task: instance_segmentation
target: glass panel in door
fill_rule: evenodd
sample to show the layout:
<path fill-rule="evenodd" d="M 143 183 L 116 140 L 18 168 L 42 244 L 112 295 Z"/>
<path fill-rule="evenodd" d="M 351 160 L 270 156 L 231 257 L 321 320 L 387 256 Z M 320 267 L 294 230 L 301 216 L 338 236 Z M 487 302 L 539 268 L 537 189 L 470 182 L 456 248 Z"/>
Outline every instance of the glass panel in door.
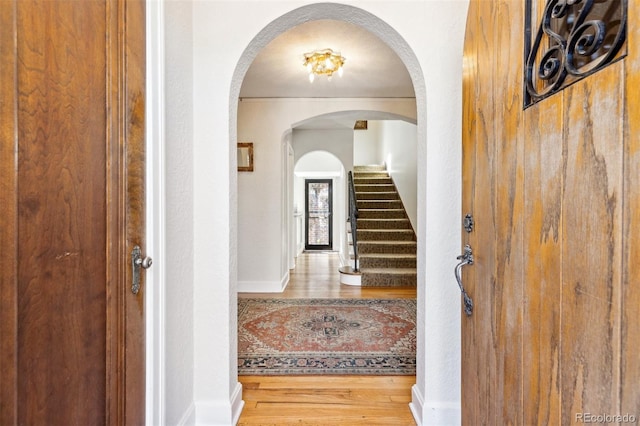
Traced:
<path fill-rule="evenodd" d="M 310 250 L 332 250 L 332 179 L 305 179 L 306 217 L 306 234 L 305 249 Z"/>

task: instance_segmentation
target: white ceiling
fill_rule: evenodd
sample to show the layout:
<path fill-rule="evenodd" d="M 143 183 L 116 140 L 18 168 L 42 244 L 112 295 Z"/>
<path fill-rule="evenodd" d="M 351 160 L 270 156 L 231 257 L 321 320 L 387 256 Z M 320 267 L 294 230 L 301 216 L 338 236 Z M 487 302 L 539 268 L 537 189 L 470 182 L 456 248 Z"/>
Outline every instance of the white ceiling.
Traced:
<path fill-rule="evenodd" d="M 240 98 L 415 98 L 412 82 L 406 68 L 397 55 L 375 35 L 355 25 L 340 21 L 330 20 L 317 20 L 304 23 L 278 36 L 261 51 L 249 68 L 240 91 Z M 330 82 L 324 77 L 317 77 L 313 83 L 309 82 L 306 69 L 303 65 L 304 53 L 323 48 L 330 48 L 341 53 L 346 58 L 343 77 L 335 75 Z"/>

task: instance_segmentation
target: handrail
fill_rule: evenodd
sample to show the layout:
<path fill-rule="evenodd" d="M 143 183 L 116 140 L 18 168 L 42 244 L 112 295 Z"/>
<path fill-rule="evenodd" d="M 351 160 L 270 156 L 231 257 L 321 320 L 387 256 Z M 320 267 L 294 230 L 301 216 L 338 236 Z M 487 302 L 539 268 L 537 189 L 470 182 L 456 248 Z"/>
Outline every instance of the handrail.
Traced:
<path fill-rule="evenodd" d="M 358 210 L 354 184 L 353 175 L 351 171 L 348 172 L 349 196 L 349 219 L 350 223 L 352 240 L 354 257 L 354 271 L 359 272 L 358 250 L 357 243 L 357 221 L 359 213 Z"/>

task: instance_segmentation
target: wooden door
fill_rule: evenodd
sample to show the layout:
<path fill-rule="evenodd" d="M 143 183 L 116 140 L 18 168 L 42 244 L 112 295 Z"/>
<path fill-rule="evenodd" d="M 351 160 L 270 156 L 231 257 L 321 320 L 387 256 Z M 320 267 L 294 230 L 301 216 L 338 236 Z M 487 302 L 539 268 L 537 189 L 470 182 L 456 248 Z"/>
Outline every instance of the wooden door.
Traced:
<path fill-rule="evenodd" d="M 527 1 L 470 1 L 464 55 L 463 108 L 463 188 L 462 215 L 473 214 L 476 223 L 472 232 L 463 231 L 463 243 L 473 247 L 474 265 L 463 266 L 463 282 L 475 304 L 472 316 L 462 315 L 462 419 L 464 424 L 568 425 L 592 422 L 602 415 L 617 423 L 630 418 L 640 421 L 640 358 L 636 353 L 640 340 L 640 264 L 637 260 L 640 240 L 640 179 L 640 29 L 640 5 L 628 1 L 627 40 L 616 61 L 605 68 L 524 109 L 525 34 L 523 23 L 528 16 Z M 531 1 L 532 39 L 536 34 L 546 1 Z"/>
<path fill-rule="evenodd" d="M 144 180 L 145 22 L 144 1 L 131 0 L 71 1 L 3 0 L 0 9 L 0 299 L 0 425 L 53 425 L 144 424 L 144 292 L 131 293 L 131 250 L 135 244 L 144 244 Z"/>

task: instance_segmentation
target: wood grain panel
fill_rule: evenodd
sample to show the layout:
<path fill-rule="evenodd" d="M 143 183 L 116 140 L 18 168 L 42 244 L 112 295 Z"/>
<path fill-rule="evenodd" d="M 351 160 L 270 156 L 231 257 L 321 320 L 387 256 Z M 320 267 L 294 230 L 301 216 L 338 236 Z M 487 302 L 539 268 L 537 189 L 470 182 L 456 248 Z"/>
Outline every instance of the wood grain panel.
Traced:
<path fill-rule="evenodd" d="M 513 89 L 521 84 L 523 72 L 523 62 L 513 60 L 521 56 L 524 48 L 522 37 L 512 37 L 520 32 L 523 19 L 523 6 L 521 2 L 501 1 L 496 3 L 496 27 L 494 74 L 495 100 L 495 129 L 492 138 L 496 145 L 495 175 L 496 189 L 495 218 L 496 247 L 495 316 L 495 337 L 496 355 L 497 393 L 499 424 L 522 424 L 522 333 L 523 255 L 524 170 L 522 120 L 522 91 Z"/>
<path fill-rule="evenodd" d="M 637 352 L 640 345 L 640 328 L 637 323 L 640 316 L 640 238 L 640 162 L 640 33 L 638 29 L 640 21 L 640 4 L 636 2 L 629 2 L 628 9 L 629 22 L 632 30 L 628 31 L 628 55 L 625 65 L 626 82 L 625 87 L 626 113 L 625 121 L 624 202 L 624 221 L 623 270 L 621 316 L 621 355 L 620 414 L 634 414 L 640 419 L 640 357 Z"/>
<path fill-rule="evenodd" d="M 523 338 L 523 398 L 525 402 L 523 409 L 524 424 L 560 424 L 560 336 L 562 269 L 562 198 L 564 162 L 562 93 L 529 108 L 525 112 L 526 155 L 525 160 L 526 173 L 524 190 L 527 195 L 525 205 L 525 272 Z"/>
<path fill-rule="evenodd" d="M 463 187 L 468 190 L 462 192 L 462 205 L 461 218 L 468 214 L 474 214 L 476 210 L 474 194 L 476 174 L 476 163 L 477 105 L 475 101 L 477 90 L 477 56 L 476 27 L 473 21 L 478 14 L 478 3 L 472 2 L 469 6 L 468 20 L 464 46 L 463 67 L 463 113 L 462 153 Z M 475 360 L 476 350 L 475 346 L 476 326 L 475 316 L 464 315 L 462 297 L 460 297 L 460 307 L 462 327 L 462 340 L 461 345 L 463 362 L 461 368 L 461 382 L 463 397 L 466 403 L 462 405 L 462 411 L 461 418 L 465 424 L 479 418 L 479 398 L 465 396 L 467 395 L 480 395 L 480 387 L 478 371 L 479 366 Z M 476 289 L 475 267 L 468 266 L 463 268 L 463 286 L 475 303 Z M 469 244 L 473 247 L 477 247 L 476 232 L 468 233 L 463 230 L 462 237 L 461 254 L 465 244 Z"/>
<path fill-rule="evenodd" d="M 564 125 L 567 149 L 567 163 L 563 204 L 563 279 L 561 336 L 562 394 L 562 424 L 569 424 L 576 421 L 576 413 L 618 413 L 620 299 L 622 228 L 622 164 L 623 154 L 622 133 L 624 64 L 617 63 L 599 72 L 597 76 L 577 83 L 564 91 L 566 116 Z"/>
<path fill-rule="evenodd" d="M 0 174 L 0 315 L 0 424 L 144 424 L 144 344 L 143 301 L 126 292 L 130 285 L 130 256 L 125 255 L 128 235 L 143 244 L 138 228 L 144 228 L 144 139 L 144 1 L 79 1 L 5 1 L 0 9 Z M 128 402 L 132 408 L 122 415 L 112 414 L 112 401 Z M 132 306 L 131 321 L 125 316 L 127 306 Z M 107 355 L 119 363 L 107 363 Z"/>
<path fill-rule="evenodd" d="M 496 167 L 495 113 L 495 82 L 492 76 L 495 71 L 496 51 L 493 47 L 498 29 L 495 25 L 496 2 L 479 2 L 475 36 L 477 47 L 477 78 L 474 97 L 477 104 L 476 113 L 476 168 L 474 202 L 475 231 L 474 265 L 465 269 L 472 269 L 475 276 L 470 288 L 473 288 L 474 312 L 472 317 L 474 334 L 473 351 L 467 355 L 477 377 L 478 387 L 478 402 L 477 417 L 473 419 L 464 419 L 472 424 L 498 424 L 501 403 L 497 397 L 497 388 L 498 384 L 495 324 L 496 258 Z"/>
<path fill-rule="evenodd" d="M 124 47 L 126 70 L 126 87 L 122 92 L 125 99 L 125 116 L 120 122 L 127 123 L 126 134 L 126 196 L 127 220 L 126 233 L 128 245 L 127 253 L 130 253 L 135 245 L 140 245 L 145 252 L 151 247 L 145 247 L 145 174 L 146 170 L 145 159 L 145 54 L 145 1 L 135 0 L 125 2 L 125 19 L 121 22 L 125 24 L 126 42 Z M 126 395 L 125 424 L 130 425 L 144 424 L 145 416 L 145 391 L 128 393 L 126 389 L 135 389 L 144 390 L 146 377 L 145 340 L 145 313 L 144 308 L 146 281 L 142 271 L 141 284 L 141 291 L 136 295 L 131 294 L 128 284 L 130 279 L 124 280 L 127 305 L 125 313 L 127 324 L 125 337 L 126 347 L 126 373 L 125 391 L 120 395 Z"/>
<path fill-rule="evenodd" d="M 145 273 L 141 271 L 141 290 L 135 295 L 131 292 L 132 276 L 131 253 L 136 245 L 141 246 L 142 254 L 146 256 L 145 237 L 145 69 L 145 3 L 141 0 L 114 0 L 107 2 L 106 35 L 110 47 L 106 63 L 108 80 L 107 107 L 108 115 L 107 132 L 107 151 L 111 160 L 106 171 L 108 177 L 107 186 L 108 211 L 107 232 L 109 243 L 106 256 L 108 268 L 107 317 L 109 321 L 107 339 L 107 387 L 109 395 L 107 410 L 107 423 L 112 424 L 144 424 L 145 414 L 145 357 L 144 353 L 145 335 L 144 317 Z"/>
<path fill-rule="evenodd" d="M 18 239 L 17 226 L 17 186 L 16 171 L 17 135 L 18 131 L 16 123 L 17 109 L 17 92 L 15 84 L 16 78 L 17 55 L 14 35 L 16 28 L 16 2 L 6 2 L 0 9 L 0 162 L 0 338 L 0 425 L 12 425 L 17 423 L 17 356 L 16 345 L 18 328 L 17 321 L 17 267 L 18 261 L 16 249 Z"/>
<path fill-rule="evenodd" d="M 585 413 L 639 415 L 640 362 L 636 352 L 640 339 L 640 328 L 636 326 L 640 308 L 640 268 L 636 260 L 640 254 L 640 234 L 633 225 L 640 220 L 640 190 L 637 178 L 640 170 L 640 98 L 636 89 L 640 84 L 640 58 L 637 23 L 640 13 L 637 5 L 630 4 L 628 57 L 525 110 L 514 107 L 522 98 L 522 62 L 517 61 L 523 18 L 518 2 L 487 2 L 475 0 L 470 5 L 465 43 L 465 69 L 463 123 L 463 154 L 475 153 L 475 162 L 463 157 L 463 209 L 473 208 L 476 219 L 475 235 L 463 237 L 463 243 L 472 241 L 476 265 L 467 273 L 476 303 L 473 322 L 463 324 L 463 422 L 473 424 L 572 424 L 580 421 L 576 414 Z M 541 15 L 543 0 L 533 0 L 533 16 Z M 487 366 L 483 377 L 468 371 Z"/>
<path fill-rule="evenodd" d="M 559 93 L 527 109 L 523 116 L 525 123 L 525 179 L 524 188 L 525 198 L 524 259 L 525 269 L 523 337 L 523 424 L 561 424 L 560 336 L 562 279 L 562 207 L 563 173 L 566 167 L 563 121 L 563 94 Z M 547 1 L 533 0 L 531 13 L 532 19 L 532 44 Z"/>
<path fill-rule="evenodd" d="M 54 419 L 60 424 L 92 424 L 104 422 L 105 356 L 105 201 L 105 69 L 104 4 L 99 2 L 40 2 L 21 0 L 18 4 L 18 71 L 20 140 L 18 156 L 19 206 L 18 232 L 20 236 L 18 251 L 19 264 L 18 315 L 20 330 L 18 337 L 19 405 L 18 422 L 22 424 L 44 424 Z"/>

